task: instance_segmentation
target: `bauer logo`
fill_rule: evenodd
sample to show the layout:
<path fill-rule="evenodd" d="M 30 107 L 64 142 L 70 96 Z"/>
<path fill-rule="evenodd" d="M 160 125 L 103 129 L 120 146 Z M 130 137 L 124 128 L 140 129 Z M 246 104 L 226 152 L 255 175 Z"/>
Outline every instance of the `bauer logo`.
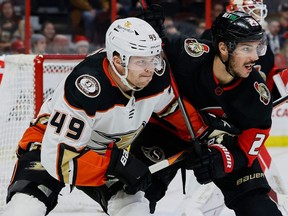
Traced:
<path fill-rule="evenodd" d="M 100 93 L 101 89 L 100 84 L 96 78 L 92 76 L 86 74 L 81 76 L 76 79 L 75 84 L 78 90 L 82 93 L 88 97 L 93 98 L 97 97 Z"/>

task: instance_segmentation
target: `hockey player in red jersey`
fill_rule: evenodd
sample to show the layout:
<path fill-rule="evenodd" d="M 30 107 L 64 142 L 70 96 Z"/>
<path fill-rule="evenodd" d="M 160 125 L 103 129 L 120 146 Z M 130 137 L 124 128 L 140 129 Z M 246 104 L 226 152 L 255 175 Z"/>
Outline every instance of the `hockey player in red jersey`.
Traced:
<path fill-rule="evenodd" d="M 275 61 L 275 57 L 268 43 L 266 54 L 262 56 L 259 56 L 259 58 L 256 62 L 254 66 L 261 75 L 266 82 L 269 89 L 272 93 L 274 100 L 278 99 L 280 97 L 279 90 L 275 85 L 273 77 L 277 74 L 282 73 L 280 74 L 285 74 L 285 78 L 288 76 L 288 72 L 283 70 L 287 68 L 280 68 L 276 67 L 274 61 Z M 249 14 L 254 18 L 262 25 L 264 25 L 266 17 L 268 13 L 267 5 L 263 3 L 263 0 L 231 0 L 229 5 L 225 8 L 229 12 L 238 11 L 242 11 Z M 211 41 L 211 30 L 207 29 L 201 36 L 202 39 L 206 39 Z"/>
<path fill-rule="evenodd" d="M 252 17 L 244 12 L 222 13 L 212 24 L 212 43 L 181 35 L 167 36 L 165 47 L 166 54 L 182 95 L 199 110 L 203 112 L 226 118 L 228 122 L 233 123 L 242 133 L 234 137 L 224 136 L 221 142 L 222 146 L 215 145 L 216 139 L 211 140 L 207 145 L 203 145 L 203 150 L 200 156 L 192 152 L 187 158 L 185 168 L 192 169 L 200 184 L 205 184 L 213 181 L 221 190 L 225 198 L 225 204 L 234 211 L 237 216 L 264 215 L 282 215 L 274 202 L 269 198 L 268 194 L 270 187 L 260 166 L 257 157 L 267 138 L 271 127 L 272 99 L 271 94 L 264 80 L 253 66 L 260 56 L 265 55 L 267 47 L 264 31 L 259 23 Z M 149 22 L 152 18 L 152 25 L 161 30 L 161 25 L 153 20 L 158 15 L 143 17 Z M 167 143 L 173 139 L 161 141 Z"/>
<path fill-rule="evenodd" d="M 260 74 L 265 81 L 273 97 L 274 101 L 278 99 L 281 95 L 283 97 L 288 94 L 287 87 L 285 81 L 288 76 L 288 72 L 286 68 L 279 68 L 275 66 L 275 57 L 268 43 L 267 48 L 265 55 L 259 57 L 259 58 L 255 63 L 254 67 Z M 268 13 L 268 9 L 266 4 L 261 0 L 231 0 L 229 5 L 226 8 L 227 12 L 240 11 L 244 12 L 250 15 L 254 18 L 264 27 L 266 17 Z M 274 181 L 275 178 L 272 177 L 272 175 L 276 175 L 279 180 L 281 177 L 278 173 L 276 166 L 271 166 L 270 170 L 266 169 L 266 174 L 271 175 L 267 178 L 270 185 L 272 186 L 272 190 L 277 191 L 283 193 L 282 187 L 285 187 L 279 183 L 282 181 Z M 263 146 L 263 149 L 258 156 L 260 160 L 261 167 L 267 167 L 272 162 L 264 160 L 266 153 L 270 157 L 268 152 L 265 146 Z M 202 39 L 212 40 L 211 29 L 207 29 L 201 36 Z M 282 211 L 287 212 L 288 208 L 283 205 L 276 201 L 279 207 Z"/>
<path fill-rule="evenodd" d="M 88 194 L 92 192 L 95 198 L 106 212 L 112 216 L 121 215 L 137 215 L 140 211 L 144 215 L 149 215 L 147 203 L 143 202 L 143 191 L 151 184 L 151 173 L 146 165 L 127 151 L 130 145 L 145 126 L 153 112 L 164 118 L 168 116 L 171 121 L 177 126 L 177 122 L 181 123 L 180 111 L 178 111 L 174 93 L 170 85 L 170 78 L 169 73 L 161 54 L 162 50 L 162 42 L 155 30 L 146 22 L 137 18 L 118 19 L 111 24 L 106 34 L 106 50 L 102 49 L 89 56 L 76 66 L 66 79 L 61 82 L 55 91 L 53 97 L 44 102 L 37 117 L 26 131 L 19 143 L 17 154 L 18 158 L 8 191 L 7 201 L 8 205 L 3 215 L 8 216 L 18 215 L 41 216 L 48 214 L 56 206 L 58 194 L 65 184 L 75 186 Z M 208 127 L 202 123 L 192 106 L 190 111 L 196 131 L 204 132 Z M 113 200 L 106 209 L 112 195 Z"/>

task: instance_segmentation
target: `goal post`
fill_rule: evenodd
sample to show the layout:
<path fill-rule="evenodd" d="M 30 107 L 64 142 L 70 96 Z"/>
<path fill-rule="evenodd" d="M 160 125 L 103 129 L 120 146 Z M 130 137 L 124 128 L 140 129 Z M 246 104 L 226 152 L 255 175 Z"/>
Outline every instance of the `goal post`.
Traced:
<path fill-rule="evenodd" d="M 8 55 L 4 57 L 5 66 L 3 72 L 3 78 L 0 87 L 0 98 L 1 102 L 0 111 L 0 193 L 0 216 L 4 209 L 6 201 L 7 190 L 13 170 L 14 165 L 17 159 L 15 152 L 19 141 L 30 122 L 37 114 L 44 100 L 48 99 L 53 93 L 59 82 L 67 76 L 79 62 L 86 57 L 82 55 L 22 55 Z M 86 203 L 82 204 L 78 202 L 84 199 L 81 197 L 76 197 L 66 202 L 73 204 L 63 204 L 60 209 L 74 209 L 81 206 L 85 206 Z"/>

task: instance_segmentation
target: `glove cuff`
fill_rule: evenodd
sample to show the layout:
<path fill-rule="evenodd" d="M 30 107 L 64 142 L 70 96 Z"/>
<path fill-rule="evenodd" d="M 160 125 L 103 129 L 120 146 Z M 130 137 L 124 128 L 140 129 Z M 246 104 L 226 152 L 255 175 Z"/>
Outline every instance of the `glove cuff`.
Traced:
<path fill-rule="evenodd" d="M 223 163 L 224 172 L 227 173 L 231 173 L 233 171 L 234 167 L 234 158 L 230 151 L 224 146 L 220 144 L 212 144 L 214 145 L 210 145 L 209 148 L 213 148 L 218 150 L 221 154 Z"/>

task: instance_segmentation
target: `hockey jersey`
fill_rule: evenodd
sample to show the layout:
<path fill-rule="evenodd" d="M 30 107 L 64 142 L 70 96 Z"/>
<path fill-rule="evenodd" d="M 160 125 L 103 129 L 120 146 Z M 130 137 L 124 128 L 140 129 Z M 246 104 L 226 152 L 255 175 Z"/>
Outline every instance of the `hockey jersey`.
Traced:
<path fill-rule="evenodd" d="M 111 77 L 108 71 L 108 62 L 105 51 L 90 56 L 77 65 L 67 78 L 62 81 L 56 89 L 52 97 L 43 104 L 37 118 L 26 131 L 19 143 L 18 154 L 24 151 L 28 151 L 41 146 L 41 162 L 50 175 L 62 182 L 69 184 L 80 186 L 97 186 L 102 185 L 106 182 L 105 175 L 110 159 L 105 153 L 108 145 L 112 142 L 116 143 L 119 148 L 127 148 L 137 136 L 145 126 L 153 113 L 167 119 L 181 129 L 184 125 L 184 121 L 179 118 L 180 113 L 173 90 L 170 85 L 170 78 L 168 67 L 162 76 L 154 75 L 152 81 L 144 88 L 140 91 L 122 92 Z M 202 128 L 202 123 L 194 124 L 197 130 Z M 192 106 L 190 110 L 193 116 L 196 113 Z M 197 114 L 195 118 L 197 122 Z"/>
<path fill-rule="evenodd" d="M 270 93 L 263 79 L 254 67 L 253 70 L 247 78 L 235 78 L 232 82 L 227 85 L 221 85 L 218 81 L 213 72 L 213 62 L 215 54 L 211 43 L 207 41 L 183 36 L 173 36 L 169 39 L 169 43 L 166 47 L 167 55 L 176 80 L 183 95 L 194 105 L 197 110 L 205 110 L 218 116 L 228 118 L 230 123 L 234 124 L 237 128 L 241 130 L 242 134 L 238 136 L 238 143 L 240 147 L 246 154 L 248 161 L 248 165 L 251 165 L 258 154 L 269 134 L 271 124 L 272 102 Z"/>

